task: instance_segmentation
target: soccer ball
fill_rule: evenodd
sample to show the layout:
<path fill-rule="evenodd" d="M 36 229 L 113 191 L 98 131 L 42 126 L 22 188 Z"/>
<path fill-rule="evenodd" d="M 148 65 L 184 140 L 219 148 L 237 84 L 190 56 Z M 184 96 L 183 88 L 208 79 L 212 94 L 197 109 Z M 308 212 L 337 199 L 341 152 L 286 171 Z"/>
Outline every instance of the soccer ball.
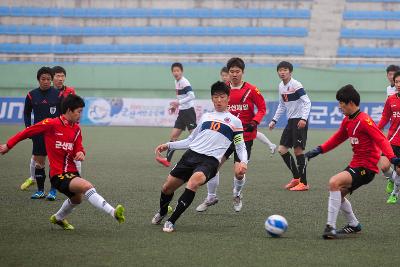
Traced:
<path fill-rule="evenodd" d="M 265 228 L 268 234 L 272 236 L 273 237 L 279 237 L 284 233 L 285 233 L 288 227 L 288 225 L 287 221 L 283 216 L 277 215 L 270 215 L 265 222 Z"/>

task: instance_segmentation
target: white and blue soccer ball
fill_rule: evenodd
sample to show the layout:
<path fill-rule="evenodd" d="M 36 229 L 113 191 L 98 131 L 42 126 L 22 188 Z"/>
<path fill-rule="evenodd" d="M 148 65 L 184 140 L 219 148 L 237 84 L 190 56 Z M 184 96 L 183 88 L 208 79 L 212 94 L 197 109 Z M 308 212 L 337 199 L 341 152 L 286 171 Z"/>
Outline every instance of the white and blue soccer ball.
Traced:
<path fill-rule="evenodd" d="M 265 222 L 265 228 L 268 234 L 272 236 L 273 237 L 279 237 L 287 231 L 288 225 L 287 221 L 283 216 L 279 215 L 270 215 Z"/>

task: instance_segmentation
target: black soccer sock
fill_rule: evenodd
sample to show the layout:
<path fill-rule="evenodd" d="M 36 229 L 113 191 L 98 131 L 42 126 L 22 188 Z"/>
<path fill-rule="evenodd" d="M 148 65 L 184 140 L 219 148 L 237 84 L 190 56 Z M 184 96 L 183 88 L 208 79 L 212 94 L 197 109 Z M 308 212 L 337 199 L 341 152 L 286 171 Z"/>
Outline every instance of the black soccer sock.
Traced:
<path fill-rule="evenodd" d="M 174 193 L 170 194 L 172 195 L 168 195 L 164 194 L 161 190 L 160 201 L 160 211 L 159 211 L 161 216 L 163 216 L 167 214 L 168 210 L 168 206 L 172 199 L 174 195 Z"/>
<path fill-rule="evenodd" d="M 40 168 L 35 168 L 35 177 L 37 184 L 38 191 L 44 191 L 44 185 L 46 176 L 45 172 L 45 168 L 39 169 Z"/>
<path fill-rule="evenodd" d="M 169 221 L 174 224 L 175 224 L 176 221 L 187 208 L 189 207 L 193 200 L 195 196 L 196 192 L 193 191 L 187 188 L 185 190 L 179 199 L 176 207 L 175 210 L 171 216 L 168 220 Z"/>
<path fill-rule="evenodd" d="M 300 176 L 298 170 L 298 169 L 295 162 L 293 157 L 290 152 L 284 153 L 286 154 L 281 155 L 288 168 L 291 170 L 294 179 L 295 178 L 299 178 Z"/>
<path fill-rule="evenodd" d="M 166 157 L 168 162 L 170 162 L 172 159 L 173 155 L 175 151 L 173 150 L 168 149 L 167 152 Z M 174 142 L 174 140 L 170 140 L 170 142 Z"/>
<path fill-rule="evenodd" d="M 296 156 L 297 166 L 298 166 L 298 170 L 300 177 L 300 182 L 301 182 L 306 185 L 307 185 L 306 172 L 306 165 L 305 156 L 306 155 L 302 154 L 298 156 Z"/>

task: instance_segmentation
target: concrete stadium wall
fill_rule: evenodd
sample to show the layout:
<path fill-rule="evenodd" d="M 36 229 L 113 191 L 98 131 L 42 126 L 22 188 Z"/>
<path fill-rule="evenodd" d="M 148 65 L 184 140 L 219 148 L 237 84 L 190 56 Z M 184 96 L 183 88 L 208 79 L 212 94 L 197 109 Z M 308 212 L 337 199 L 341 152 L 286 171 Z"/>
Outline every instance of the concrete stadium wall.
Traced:
<path fill-rule="evenodd" d="M 174 82 L 170 72 L 169 65 L 158 65 L 154 64 L 142 65 L 136 64 L 124 65 L 111 64 L 97 65 L 64 65 L 67 70 L 67 85 L 74 86 L 79 94 L 86 96 L 149 98 L 175 98 Z M 384 69 L 364 70 L 295 68 L 293 77 L 301 81 L 313 101 L 335 101 L 335 93 L 341 86 L 351 83 L 360 91 L 363 102 L 380 102 L 385 100 L 387 83 Z M 0 96 L 25 96 L 28 90 L 37 87 L 36 72 L 42 65 L 24 64 L 0 64 Z M 212 65 L 184 65 L 185 75 L 191 83 L 198 98 L 209 99 L 209 86 L 219 78 L 220 66 Z M 245 80 L 257 85 L 267 100 L 274 100 L 278 99 L 277 86 L 280 81 L 277 76 L 275 67 L 268 67 L 248 66 L 245 71 Z"/>

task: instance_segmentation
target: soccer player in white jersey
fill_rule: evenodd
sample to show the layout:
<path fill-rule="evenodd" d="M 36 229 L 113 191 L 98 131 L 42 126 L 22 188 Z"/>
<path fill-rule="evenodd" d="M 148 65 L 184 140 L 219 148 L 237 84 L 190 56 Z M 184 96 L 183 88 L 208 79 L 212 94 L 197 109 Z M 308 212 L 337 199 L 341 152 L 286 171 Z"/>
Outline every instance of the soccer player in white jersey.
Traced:
<path fill-rule="evenodd" d="M 247 169 L 247 153 L 243 135 L 243 129 L 242 122 L 228 111 L 228 105 L 230 90 L 228 86 L 222 82 L 218 81 L 211 86 L 211 96 L 215 111 L 210 113 L 205 113 L 200 119 L 199 124 L 189 137 L 183 140 L 159 145 L 156 149 L 156 156 L 168 149 L 174 150 L 181 149 L 188 149 L 177 164 L 171 171 L 162 187 L 160 199 L 160 208 L 153 218 L 151 223 L 157 225 L 161 223 L 163 219 L 167 214 L 168 206 L 172 199 L 175 191 L 182 185 L 187 182 L 185 190 L 178 200 L 177 205 L 173 213 L 164 224 L 163 232 L 173 232 L 175 229 L 175 223 L 181 215 L 191 204 L 199 187 L 204 184 L 218 172 L 218 168 L 221 160 L 228 148 L 234 143 L 236 152 L 241 161 L 236 167 L 238 173 L 245 174 Z"/>
<path fill-rule="evenodd" d="M 397 90 L 394 83 L 393 78 L 394 74 L 399 71 L 400 71 L 400 67 L 396 65 L 389 65 L 386 69 L 387 79 L 389 83 L 389 85 L 387 88 L 387 96 L 389 96 L 393 95 L 397 93 Z"/>
<path fill-rule="evenodd" d="M 278 151 L 289 169 L 291 170 L 293 177 L 289 183 L 284 188 L 294 191 L 305 191 L 309 189 L 306 177 L 306 165 L 304 153 L 304 150 L 306 146 L 308 125 L 308 119 L 311 107 L 311 102 L 304 89 L 302 84 L 298 81 L 292 78 L 293 65 L 289 62 L 283 61 L 277 65 L 277 71 L 279 76 L 282 81 L 279 85 L 279 104 L 276 112 L 272 120 L 269 124 L 269 128 L 272 130 L 281 116 L 286 112 L 288 122 L 282 134 Z M 293 147 L 295 156 L 296 156 L 297 166 L 293 157 L 288 150 Z"/>
<path fill-rule="evenodd" d="M 268 139 L 262 132 L 258 131 L 257 130 L 257 134 L 256 139 L 260 141 L 262 143 L 268 146 L 270 150 L 271 156 L 275 154 L 277 146 Z M 221 81 L 225 82 L 225 83 L 229 82 L 229 71 L 227 67 L 226 66 L 221 69 L 220 74 Z"/>
<path fill-rule="evenodd" d="M 179 110 L 177 119 L 176 119 L 174 127 L 171 133 L 170 140 L 172 142 L 176 141 L 184 130 L 187 128 L 190 133 L 196 128 L 196 115 L 194 107 L 194 102 L 195 96 L 192 88 L 190 83 L 183 75 L 183 65 L 178 62 L 171 64 L 171 70 L 173 75 L 175 79 L 175 87 L 176 91 L 177 99 L 170 103 L 170 113 L 174 113 Z M 155 157 L 157 161 L 167 167 L 169 167 L 174 151 L 168 149 L 166 158 L 162 157 L 163 156 Z"/>

